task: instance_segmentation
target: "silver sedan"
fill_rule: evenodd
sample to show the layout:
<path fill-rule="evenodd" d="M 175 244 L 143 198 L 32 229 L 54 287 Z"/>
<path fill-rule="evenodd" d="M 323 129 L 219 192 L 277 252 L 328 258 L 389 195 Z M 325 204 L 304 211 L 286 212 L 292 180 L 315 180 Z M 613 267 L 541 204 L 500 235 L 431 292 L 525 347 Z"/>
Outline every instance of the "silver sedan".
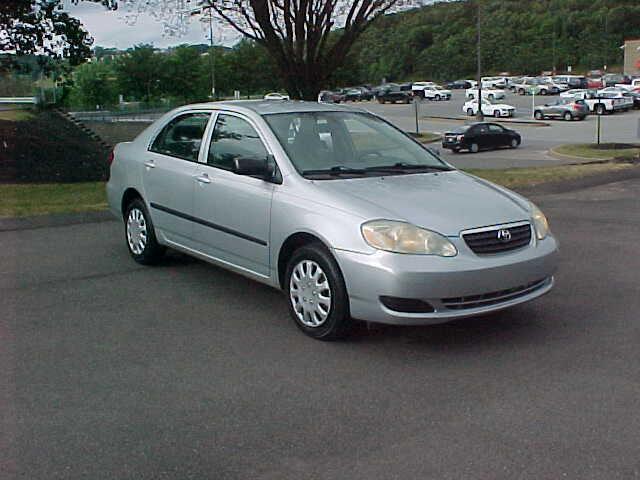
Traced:
<path fill-rule="evenodd" d="M 158 262 L 167 247 L 191 254 L 284 291 L 292 318 L 301 330 L 315 338 L 329 340 L 346 334 L 353 319 L 395 324 L 430 324 L 499 310 L 535 299 L 552 289 L 557 261 L 557 245 L 544 215 L 535 205 L 515 193 L 455 169 L 382 118 L 356 108 L 309 102 L 240 101 L 191 105 L 172 110 L 141 133 L 134 141 L 118 144 L 113 153 L 107 192 L 111 210 L 124 221 L 125 242 L 134 261 L 145 264 Z"/>

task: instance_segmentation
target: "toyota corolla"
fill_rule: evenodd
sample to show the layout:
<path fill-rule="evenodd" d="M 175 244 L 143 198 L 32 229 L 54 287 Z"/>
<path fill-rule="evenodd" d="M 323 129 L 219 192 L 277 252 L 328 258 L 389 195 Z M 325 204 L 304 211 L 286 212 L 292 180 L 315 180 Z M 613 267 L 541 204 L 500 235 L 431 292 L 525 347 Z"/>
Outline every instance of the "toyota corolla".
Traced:
<path fill-rule="evenodd" d="M 185 252 L 284 291 L 291 316 L 300 330 L 317 339 L 334 339 L 346 333 L 353 319 L 393 324 L 429 324 L 484 314 L 530 301 L 550 291 L 557 262 L 557 245 L 543 213 L 532 202 L 506 189 L 455 169 L 384 119 L 360 109 L 325 103 L 257 100 L 189 105 L 169 112 L 141 133 L 134 141 L 118 144 L 111 156 L 110 179 L 106 187 L 111 210 L 123 220 L 125 244 L 134 260 L 145 265 L 160 261 L 167 247 Z"/>

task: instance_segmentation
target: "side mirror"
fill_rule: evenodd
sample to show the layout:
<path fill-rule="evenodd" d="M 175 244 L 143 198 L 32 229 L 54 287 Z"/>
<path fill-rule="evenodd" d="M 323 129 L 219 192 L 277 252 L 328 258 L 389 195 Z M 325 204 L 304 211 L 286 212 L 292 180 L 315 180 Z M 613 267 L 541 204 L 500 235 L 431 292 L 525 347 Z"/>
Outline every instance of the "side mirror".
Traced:
<path fill-rule="evenodd" d="M 247 157 L 236 157 L 233 161 L 233 165 L 232 172 L 238 175 L 258 177 L 268 181 L 273 179 L 275 172 L 275 162 L 271 154 L 263 158 Z"/>

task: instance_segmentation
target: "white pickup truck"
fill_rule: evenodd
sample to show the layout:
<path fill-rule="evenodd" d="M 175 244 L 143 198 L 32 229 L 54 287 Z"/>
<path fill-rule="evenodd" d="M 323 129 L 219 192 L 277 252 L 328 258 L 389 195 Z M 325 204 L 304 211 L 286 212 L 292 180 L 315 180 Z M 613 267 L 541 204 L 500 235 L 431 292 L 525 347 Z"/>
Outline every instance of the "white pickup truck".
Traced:
<path fill-rule="evenodd" d="M 603 93 L 601 96 L 592 91 L 585 91 L 583 92 L 579 92 L 574 95 L 574 98 L 582 100 L 586 103 L 590 111 L 600 115 L 608 113 L 612 113 L 618 111 L 626 111 L 633 107 L 633 100 L 630 101 L 625 97 L 621 95 Z"/>

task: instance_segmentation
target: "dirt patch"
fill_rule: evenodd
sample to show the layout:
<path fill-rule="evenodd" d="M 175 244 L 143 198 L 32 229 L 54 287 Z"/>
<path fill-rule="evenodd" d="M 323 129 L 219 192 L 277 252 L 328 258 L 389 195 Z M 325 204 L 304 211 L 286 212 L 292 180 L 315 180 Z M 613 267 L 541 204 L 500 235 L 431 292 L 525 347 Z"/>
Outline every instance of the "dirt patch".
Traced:
<path fill-rule="evenodd" d="M 76 126 L 54 112 L 47 111 L 38 114 L 30 119 L 19 121 L 0 120 L 0 183 L 24 183 L 81 182 L 105 180 L 107 175 L 107 163 L 108 151 Z"/>

